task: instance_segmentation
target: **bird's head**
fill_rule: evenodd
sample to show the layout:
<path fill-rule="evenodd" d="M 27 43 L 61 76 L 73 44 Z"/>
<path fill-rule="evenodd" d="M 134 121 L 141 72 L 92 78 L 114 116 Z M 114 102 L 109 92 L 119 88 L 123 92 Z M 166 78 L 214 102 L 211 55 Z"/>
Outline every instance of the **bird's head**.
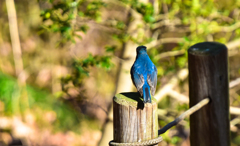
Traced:
<path fill-rule="evenodd" d="M 137 54 L 141 54 L 146 53 L 146 49 L 148 49 L 144 46 L 138 46 L 136 50 L 137 52 Z"/>

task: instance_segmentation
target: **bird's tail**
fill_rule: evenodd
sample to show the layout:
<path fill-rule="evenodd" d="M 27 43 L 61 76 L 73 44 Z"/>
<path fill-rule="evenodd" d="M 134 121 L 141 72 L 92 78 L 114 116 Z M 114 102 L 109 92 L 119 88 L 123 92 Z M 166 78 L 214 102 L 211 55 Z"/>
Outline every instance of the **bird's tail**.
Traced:
<path fill-rule="evenodd" d="M 148 102 L 151 103 L 151 98 L 150 89 L 149 85 L 145 85 L 147 84 L 143 85 L 143 102 L 146 103 Z"/>

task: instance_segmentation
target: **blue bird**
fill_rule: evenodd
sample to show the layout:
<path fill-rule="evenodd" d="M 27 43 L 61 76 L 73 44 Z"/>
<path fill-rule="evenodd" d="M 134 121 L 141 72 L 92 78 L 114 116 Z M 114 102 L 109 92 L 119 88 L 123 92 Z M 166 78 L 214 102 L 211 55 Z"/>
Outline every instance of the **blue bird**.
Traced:
<path fill-rule="evenodd" d="M 138 91 L 141 95 L 143 98 L 143 102 L 146 103 L 148 102 L 151 103 L 151 95 L 152 93 L 152 97 L 155 93 L 157 81 L 157 71 L 156 67 L 150 59 L 147 53 L 146 48 L 145 46 L 140 46 L 136 48 L 137 54 L 136 59 L 131 69 L 131 77 L 134 84 Z M 151 90 L 151 94 L 150 93 Z"/>

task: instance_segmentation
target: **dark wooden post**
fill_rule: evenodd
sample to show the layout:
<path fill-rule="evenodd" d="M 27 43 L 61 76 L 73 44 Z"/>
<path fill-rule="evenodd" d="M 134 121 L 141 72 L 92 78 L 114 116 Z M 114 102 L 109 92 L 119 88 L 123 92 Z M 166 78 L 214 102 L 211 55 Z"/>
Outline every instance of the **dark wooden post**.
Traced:
<path fill-rule="evenodd" d="M 131 93 L 121 93 L 116 95 L 113 99 L 113 118 L 114 130 L 114 140 L 112 141 L 119 143 L 127 143 L 142 142 L 148 140 L 153 139 L 158 137 L 158 122 L 157 107 L 157 103 L 155 99 L 152 99 L 152 103 L 148 103 L 144 105 L 139 93 L 133 92 L 129 92 Z"/>
<path fill-rule="evenodd" d="M 201 100 L 207 97 L 211 98 L 210 99 L 210 103 L 204 107 L 200 110 L 190 116 L 190 138 L 191 146 L 230 146 L 230 135 L 229 112 L 229 96 L 228 73 L 228 55 L 226 46 L 222 44 L 214 42 L 203 42 L 192 46 L 188 51 L 189 77 L 189 87 L 190 107 L 196 104 Z"/>

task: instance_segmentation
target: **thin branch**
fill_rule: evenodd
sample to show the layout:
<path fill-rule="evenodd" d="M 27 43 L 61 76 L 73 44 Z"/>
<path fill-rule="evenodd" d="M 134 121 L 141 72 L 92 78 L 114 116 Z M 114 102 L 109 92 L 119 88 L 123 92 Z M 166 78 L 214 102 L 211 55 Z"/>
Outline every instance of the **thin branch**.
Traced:
<path fill-rule="evenodd" d="M 237 117 L 230 121 L 230 124 L 234 126 L 240 123 L 240 116 Z"/>
<path fill-rule="evenodd" d="M 113 27 L 112 23 L 113 25 L 113 22 L 111 20 L 103 22 L 98 23 L 94 21 L 88 20 L 82 20 L 82 18 L 77 18 L 77 20 L 76 24 L 80 26 L 81 25 L 85 25 L 87 24 L 89 26 L 93 25 L 94 26 L 99 27 L 97 28 L 104 29 L 106 31 L 108 31 L 113 33 L 118 34 L 122 33 L 122 30 L 116 29 L 118 28 Z"/>
<path fill-rule="evenodd" d="M 160 90 L 157 91 L 154 97 L 155 97 L 155 100 L 156 98 L 158 102 L 162 100 L 166 95 L 169 95 L 175 98 L 176 99 L 184 99 L 180 101 L 185 101 L 187 103 L 189 98 L 186 96 L 176 92 L 177 91 L 173 91 L 173 88 L 179 84 L 180 80 L 185 80 L 188 76 L 188 69 L 183 69 L 181 70 L 177 73 L 177 76 L 172 77 L 167 84 L 163 86 Z M 237 78 L 237 80 L 231 81 L 229 84 L 230 88 L 235 87 L 233 86 L 240 82 L 239 81 Z M 237 111 L 233 109 L 233 113 L 231 112 L 232 114 L 235 113 L 234 111 Z M 238 112 L 239 114 L 240 112 L 240 111 Z M 179 98 L 180 97 L 182 98 Z"/>
<path fill-rule="evenodd" d="M 197 111 L 204 106 L 209 103 L 209 98 L 206 98 L 204 99 L 197 104 L 192 107 L 178 117 L 173 121 L 168 124 L 158 131 L 158 135 L 162 134 L 164 133 L 172 127 L 176 125 L 186 117 Z"/>
<path fill-rule="evenodd" d="M 240 116 L 237 117 L 230 121 L 230 127 L 231 131 L 236 132 L 237 132 L 238 128 L 234 125 L 236 125 L 240 123 Z"/>
<path fill-rule="evenodd" d="M 186 96 L 182 94 L 181 94 L 178 92 L 174 90 L 170 89 L 168 93 L 168 95 L 182 103 L 189 103 L 189 98 Z"/>
<path fill-rule="evenodd" d="M 238 78 L 234 80 L 229 83 L 229 88 L 232 88 L 240 84 L 240 78 Z"/>
<path fill-rule="evenodd" d="M 163 44 L 168 43 L 179 43 L 184 42 L 184 39 L 182 38 L 161 38 L 163 39 L 155 40 L 153 41 L 148 44 L 145 44 L 145 46 L 149 49 L 153 49 L 151 48 L 157 47 Z M 180 55 L 184 54 L 185 50 L 181 50 L 177 51 L 171 51 L 162 53 L 154 57 L 157 57 L 158 59 L 166 57 Z M 240 46 L 240 39 L 238 39 L 227 43 L 226 45 L 228 49 L 228 51 L 230 51 Z"/>
<path fill-rule="evenodd" d="M 185 53 L 185 50 L 178 50 L 174 51 L 170 51 L 159 54 L 155 56 L 155 60 L 156 58 L 158 60 L 163 58 L 175 56 L 182 55 Z"/>
<path fill-rule="evenodd" d="M 183 69 L 179 71 L 176 76 L 173 76 L 167 84 L 162 87 L 161 88 L 161 89 L 157 91 L 154 97 L 158 102 L 162 100 L 174 87 L 178 85 L 181 80 L 185 80 L 188 76 L 188 69 Z"/>
<path fill-rule="evenodd" d="M 173 26 L 180 25 L 181 24 L 181 20 L 179 19 L 169 20 L 171 19 L 166 19 L 161 21 L 157 23 L 156 22 L 153 26 L 153 29 L 155 29 L 165 26 L 170 27 L 168 26 Z"/>
<path fill-rule="evenodd" d="M 240 115 L 240 108 L 230 106 L 230 113 L 234 115 Z"/>
<path fill-rule="evenodd" d="M 238 127 L 234 125 L 233 126 L 230 122 L 230 130 L 233 132 L 237 132 L 238 131 Z"/>
<path fill-rule="evenodd" d="M 230 23 L 234 21 L 235 20 L 227 16 L 223 16 L 223 15 L 217 12 L 214 13 L 209 15 L 208 19 L 211 21 L 213 21 L 213 19 L 222 19 L 223 21 L 230 22 Z"/>
<path fill-rule="evenodd" d="M 230 26 L 220 26 L 220 30 L 224 32 L 231 32 L 235 30 L 240 27 L 240 22 L 238 22 Z"/>
<path fill-rule="evenodd" d="M 164 19 L 168 19 L 168 13 L 164 14 L 159 14 L 155 16 L 155 18 L 156 22 L 160 21 Z"/>
<path fill-rule="evenodd" d="M 134 15 L 138 15 L 140 13 L 138 12 L 130 7 L 130 6 L 120 1 L 113 0 L 115 1 L 111 0 L 103 0 L 103 2 L 115 4 L 115 5 L 120 6 L 124 8 L 125 8 L 127 9 L 123 11 L 128 11 Z"/>
<path fill-rule="evenodd" d="M 161 45 L 167 43 L 177 43 L 184 42 L 184 39 L 182 38 L 161 38 L 163 39 L 155 40 L 153 41 L 148 44 L 144 45 L 149 49 L 160 46 Z"/>
<path fill-rule="evenodd" d="M 229 51 L 230 50 L 234 49 L 240 46 L 240 38 L 238 39 L 237 39 L 233 41 L 227 43 L 226 45 Z"/>
<path fill-rule="evenodd" d="M 184 42 L 184 39 L 182 38 L 161 38 L 163 39 L 155 40 L 153 41 L 148 44 L 144 45 L 149 49 L 150 49 L 166 43 L 177 43 Z M 177 51 L 170 51 L 159 54 L 156 56 L 154 57 L 158 60 L 162 58 L 174 56 L 181 55 L 185 53 L 185 50 L 179 50 Z M 226 45 L 228 49 L 228 51 L 232 50 L 240 46 L 240 39 L 236 39 L 238 40 L 232 41 L 230 42 L 226 44 Z M 239 81 L 240 83 L 240 80 Z"/>
<path fill-rule="evenodd" d="M 236 132 L 237 132 L 238 128 L 234 125 L 236 125 L 240 123 L 240 116 L 237 117 L 230 121 L 231 131 Z"/>

